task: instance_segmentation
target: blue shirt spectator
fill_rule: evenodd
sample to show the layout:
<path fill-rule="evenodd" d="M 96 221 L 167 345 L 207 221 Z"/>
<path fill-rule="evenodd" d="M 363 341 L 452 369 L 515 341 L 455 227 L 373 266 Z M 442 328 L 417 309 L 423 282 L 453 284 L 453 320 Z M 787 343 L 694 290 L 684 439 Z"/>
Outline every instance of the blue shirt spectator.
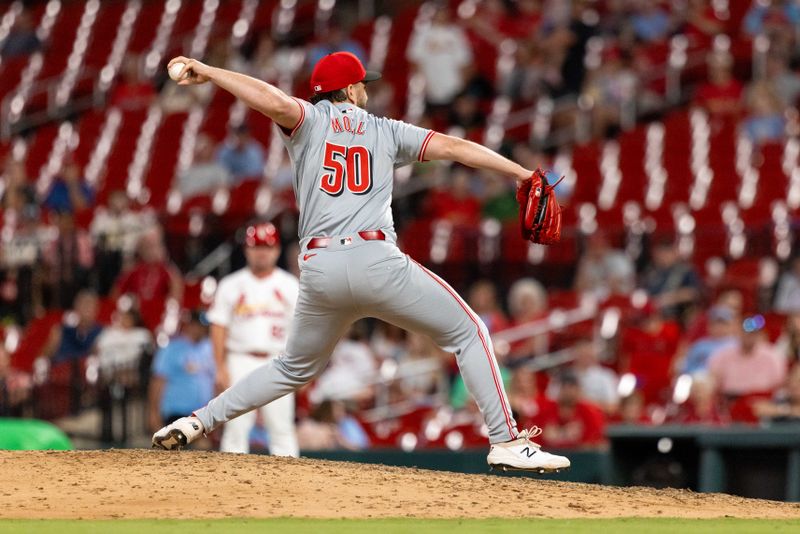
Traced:
<path fill-rule="evenodd" d="M 83 181 L 79 167 L 73 162 L 66 164 L 61 175 L 55 179 L 44 201 L 45 206 L 49 211 L 60 213 L 67 212 L 74 213 L 90 207 L 94 202 L 94 192 L 90 186 Z"/>
<path fill-rule="evenodd" d="M 98 296 L 89 290 L 81 290 L 75 297 L 73 307 L 72 316 L 67 315 L 64 324 L 54 326 L 52 330 L 47 344 L 43 352 L 52 359 L 52 363 L 58 363 L 76 360 L 88 356 L 94 348 L 95 343 L 103 328 L 97 321 L 99 306 Z"/>
<path fill-rule="evenodd" d="M 784 2 L 783 5 L 771 5 L 753 1 L 751 7 L 744 18 L 743 25 L 745 32 L 752 36 L 756 36 L 765 32 L 769 26 L 780 25 L 785 25 L 787 28 L 800 26 L 800 7 L 794 2 Z"/>
<path fill-rule="evenodd" d="M 688 349 L 685 357 L 680 367 L 680 372 L 691 374 L 706 372 L 709 358 L 718 349 L 737 342 L 737 338 L 735 334 L 735 315 L 732 309 L 719 305 L 710 309 L 708 313 L 708 335 L 694 342 Z"/>
<path fill-rule="evenodd" d="M 156 354 L 153 364 L 153 373 L 159 395 L 151 395 L 151 402 L 158 401 L 157 408 L 164 424 L 169 420 L 188 414 L 206 404 L 214 395 L 215 364 L 210 339 L 204 334 L 205 327 L 198 325 L 202 329 L 199 334 L 190 330 L 196 329 L 193 325 L 185 329 L 187 333 L 174 338 Z"/>
<path fill-rule="evenodd" d="M 217 162 L 226 168 L 233 177 L 234 185 L 248 178 L 260 178 L 264 171 L 265 158 L 262 146 L 250 136 L 246 126 L 241 126 L 234 130 L 229 138 L 218 150 L 216 156 Z"/>
<path fill-rule="evenodd" d="M 631 23 L 636 37 L 644 41 L 655 41 L 664 38 L 669 34 L 671 27 L 671 23 L 669 15 L 657 6 L 651 5 L 638 12 L 631 17 Z"/>

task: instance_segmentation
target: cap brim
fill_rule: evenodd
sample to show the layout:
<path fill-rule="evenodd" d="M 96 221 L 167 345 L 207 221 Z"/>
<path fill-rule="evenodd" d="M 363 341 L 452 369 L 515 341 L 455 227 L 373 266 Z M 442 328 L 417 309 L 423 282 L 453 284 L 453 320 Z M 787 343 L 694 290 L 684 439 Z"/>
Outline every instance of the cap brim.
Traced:
<path fill-rule="evenodd" d="M 382 77 L 381 73 L 375 71 L 371 71 L 367 70 L 365 76 L 362 81 L 363 82 L 365 83 L 375 81 L 381 79 Z"/>

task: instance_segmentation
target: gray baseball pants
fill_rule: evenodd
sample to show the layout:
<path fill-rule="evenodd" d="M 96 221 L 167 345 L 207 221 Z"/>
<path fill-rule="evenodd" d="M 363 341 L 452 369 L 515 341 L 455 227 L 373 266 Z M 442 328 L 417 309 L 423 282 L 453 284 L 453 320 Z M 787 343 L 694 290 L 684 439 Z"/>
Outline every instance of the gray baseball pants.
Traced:
<path fill-rule="evenodd" d="M 301 253 L 300 291 L 285 353 L 257 369 L 209 402 L 207 406 L 195 412 L 207 431 L 296 390 L 314 378 L 323 371 L 336 344 L 354 321 L 367 317 L 374 317 L 404 329 L 428 335 L 446 351 L 454 353 L 466 386 L 474 398 L 487 424 L 491 444 L 516 439 L 517 431 L 486 326 L 448 284 L 400 251 L 395 244 L 387 241 L 364 241 L 356 234 L 352 236 L 335 236 L 327 248 L 306 250 Z"/>

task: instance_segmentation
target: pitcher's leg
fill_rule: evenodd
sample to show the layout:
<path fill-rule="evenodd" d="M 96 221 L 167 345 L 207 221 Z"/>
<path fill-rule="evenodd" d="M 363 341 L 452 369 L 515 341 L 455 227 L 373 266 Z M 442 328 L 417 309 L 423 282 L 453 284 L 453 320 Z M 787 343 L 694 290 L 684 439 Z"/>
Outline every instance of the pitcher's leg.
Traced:
<path fill-rule="evenodd" d="M 466 386 L 474 398 L 488 426 L 490 442 L 495 443 L 511 440 L 517 437 L 516 426 L 502 381 L 487 328 L 479 318 L 447 283 L 431 272 L 409 259 L 399 259 L 394 262 L 381 263 L 376 269 L 368 269 L 367 275 L 371 283 L 382 286 L 382 300 L 377 305 L 377 317 L 405 329 L 427 334 L 444 349 L 455 353 L 458 365 Z"/>
<path fill-rule="evenodd" d="M 266 405 L 261 408 L 265 425 L 269 435 L 269 446 L 270 454 L 278 456 L 284 456 L 299 457 L 299 449 L 295 427 L 295 396 L 293 392 Z"/>
<path fill-rule="evenodd" d="M 253 371 L 244 378 L 210 401 L 207 406 L 194 412 L 207 432 L 232 419 L 294 391 L 312 379 L 324 369 L 336 343 L 356 317 L 344 311 L 337 313 L 331 310 L 320 308 L 306 301 L 301 294 L 291 326 L 285 353 Z"/>

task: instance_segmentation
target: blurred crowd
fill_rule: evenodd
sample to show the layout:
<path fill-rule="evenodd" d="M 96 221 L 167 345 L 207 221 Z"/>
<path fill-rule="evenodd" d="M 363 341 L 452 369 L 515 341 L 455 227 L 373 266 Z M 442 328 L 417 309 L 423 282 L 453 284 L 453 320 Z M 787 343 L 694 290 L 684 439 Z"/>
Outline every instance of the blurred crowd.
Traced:
<path fill-rule="evenodd" d="M 472 273 L 458 284 L 495 339 L 504 379 L 520 426 L 541 425 L 545 444 L 557 448 L 603 448 L 606 424 L 722 423 L 800 420 L 800 259 L 791 259 L 771 282 L 758 287 L 723 287 L 705 277 L 670 237 L 646 243 L 646 253 L 632 258 L 617 236 L 598 230 L 579 239 L 580 260 L 561 287 L 547 289 L 531 275 L 508 281 Z M 667 106 L 666 78 L 673 38 L 684 36 L 689 83 L 680 102 L 704 108 L 716 128 L 734 125 L 755 144 L 780 141 L 788 134 L 800 91 L 798 36 L 800 7 L 789 0 L 754 0 L 733 26 L 731 14 L 739 2 L 610 0 L 602 1 L 486 0 L 436 3 L 429 23 L 416 26 L 409 40 L 406 60 L 424 82 L 422 125 L 482 140 L 496 97 L 509 97 L 515 109 L 526 109 L 547 98 L 554 102 L 553 128 L 574 124 L 580 113 L 590 110 L 590 137 L 614 135 L 623 125 L 627 108 L 641 115 Z M 119 439 L 113 428 L 113 406 L 148 395 L 148 426 L 192 410 L 213 395 L 213 361 L 200 302 L 187 304 L 185 275 L 202 255 L 187 253 L 188 242 L 165 231 L 164 216 L 114 190 L 100 198 L 79 164 L 68 158 L 45 191 L 35 189 L 31 166 L 11 153 L 5 161 L 1 177 L 3 230 L 0 242 L 0 315 L 7 342 L 0 349 L 0 415 L 31 414 L 37 395 L 51 396 L 59 406 L 52 414 L 87 405 L 87 391 L 56 393 L 46 387 L 60 376 L 90 381 L 95 390 L 90 401 L 103 409 L 103 439 Z M 298 397 L 301 448 L 396 446 L 409 434 L 419 443 L 456 448 L 483 442 L 482 420 L 459 378 L 454 359 L 427 339 L 372 320 L 357 324 L 335 349 L 327 371 Z M 412 178 L 425 186 L 395 203 L 399 230 L 421 220 L 474 229 L 488 220 L 513 223 L 518 213 L 512 183 L 465 168 L 419 165 Z M 184 200 L 263 179 L 268 149 L 261 136 L 244 122 L 228 130 L 224 140 L 199 134 L 191 163 L 174 181 L 173 188 Z M 291 67 L 293 53 L 303 51 L 305 76 L 318 58 L 334 50 L 348 50 L 368 60 L 345 17 L 303 46 L 262 33 L 235 50 L 227 39 L 212 40 L 205 61 L 273 81 Z M 162 107 L 168 113 L 210 103 L 209 86 L 186 88 L 143 77 L 142 58 L 128 56 L 107 103 L 122 108 Z M 15 368 L 9 334 L 35 324 L 47 324 L 32 372 Z M 404 90 L 385 79 L 370 86 L 370 112 L 402 118 Z M 510 132 L 499 149 L 528 168 L 552 163 L 549 153 Z M 2 47 L 2 57 L 32 53 L 41 47 L 24 10 Z M 553 309 L 584 310 L 589 302 L 590 316 L 564 327 L 553 326 Z M 761 73 L 749 67 L 753 40 L 764 35 L 770 44 Z M 286 160 L 266 182 L 276 194 L 291 187 Z M 287 246 L 280 264 L 296 274 L 295 248 Z M 498 49 L 511 54 L 511 69 L 498 67 Z M 223 275 L 242 261 L 235 257 L 214 274 Z M 206 253 L 231 236 L 202 243 Z M 747 67 L 741 61 L 741 50 L 747 50 Z"/>

